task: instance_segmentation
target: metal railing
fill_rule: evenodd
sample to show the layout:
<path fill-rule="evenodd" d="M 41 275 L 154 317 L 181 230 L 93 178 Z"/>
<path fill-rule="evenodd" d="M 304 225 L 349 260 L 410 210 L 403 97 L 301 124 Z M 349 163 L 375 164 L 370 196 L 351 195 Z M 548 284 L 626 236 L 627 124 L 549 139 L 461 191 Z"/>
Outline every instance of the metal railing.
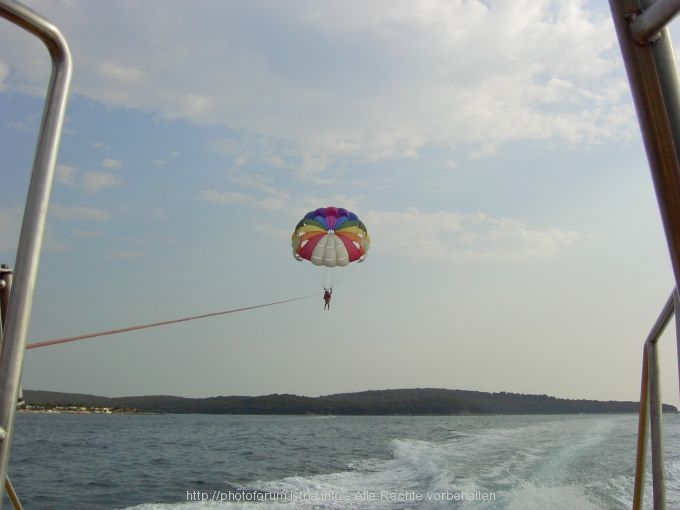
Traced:
<path fill-rule="evenodd" d="M 72 63 L 70 51 L 64 38 L 58 29 L 44 18 L 25 6 L 13 0 L 0 0 L 0 15 L 39 38 L 46 46 L 52 61 L 52 70 L 44 107 L 17 251 L 12 287 L 7 310 L 3 314 L 6 318 L 2 333 L 2 346 L 0 352 L 0 481 L 8 481 L 7 474 L 12 433 L 23 365 L 25 346 L 42 243 L 44 235 L 47 212 L 68 97 L 72 73 Z M 13 492 L 7 491 L 11 498 Z"/>
<path fill-rule="evenodd" d="M 676 288 L 669 297 L 647 338 L 644 345 L 637 443 L 636 462 L 633 502 L 633 510 L 642 510 L 648 426 L 650 430 L 653 492 L 653 509 L 658 510 L 665 510 L 666 506 L 662 415 L 663 410 L 661 394 L 657 343 L 672 317 L 680 317 L 680 298 Z M 676 340 L 680 349 L 680 321 L 676 321 Z"/>
<path fill-rule="evenodd" d="M 680 302 L 677 291 L 680 287 L 680 90 L 674 54 L 667 25 L 680 10 L 680 0 L 609 0 L 611 11 L 632 93 L 663 223 L 675 279 L 675 288 L 646 340 L 643 352 L 642 381 L 638 430 L 636 469 L 633 502 L 633 510 L 641 510 L 644 481 L 648 415 L 651 432 L 653 495 L 653 509 L 665 510 L 666 506 L 663 449 L 662 407 L 659 376 L 657 343 L 661 334 L 672 317 L 676 316 L 676 336 L 680 342 Z"/>

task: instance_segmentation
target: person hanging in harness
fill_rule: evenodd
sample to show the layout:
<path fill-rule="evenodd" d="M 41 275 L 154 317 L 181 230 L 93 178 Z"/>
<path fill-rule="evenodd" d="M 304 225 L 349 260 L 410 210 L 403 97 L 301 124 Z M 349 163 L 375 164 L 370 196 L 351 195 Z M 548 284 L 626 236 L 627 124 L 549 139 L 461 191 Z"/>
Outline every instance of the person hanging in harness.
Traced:
<path fill-rule="evenodd" d="M 330 303 L 332 292 L 332 288 L 328 289 L 325 289 L 323 297 L 324 303 L 324 310 L 328 309 L 329 311 L 330 307 Z"/>

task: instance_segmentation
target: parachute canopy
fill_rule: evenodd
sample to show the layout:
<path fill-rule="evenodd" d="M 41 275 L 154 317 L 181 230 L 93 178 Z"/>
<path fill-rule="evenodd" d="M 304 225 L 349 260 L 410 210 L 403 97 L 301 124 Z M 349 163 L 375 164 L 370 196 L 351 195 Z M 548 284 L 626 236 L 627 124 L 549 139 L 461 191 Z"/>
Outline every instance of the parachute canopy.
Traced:
<path fill-rule="evenodd" d="M 292 235 L 292 242 L 293 254 L 297 260 L 307 260 L 318 266 L 334 267 L 347 265 L 351 262 L 363 262 L 370 245 L 370 240 L 365 225 L 355 214 L 343 208 L 334 207 L 318 208 L 306 214 L 297 225 Z"/>

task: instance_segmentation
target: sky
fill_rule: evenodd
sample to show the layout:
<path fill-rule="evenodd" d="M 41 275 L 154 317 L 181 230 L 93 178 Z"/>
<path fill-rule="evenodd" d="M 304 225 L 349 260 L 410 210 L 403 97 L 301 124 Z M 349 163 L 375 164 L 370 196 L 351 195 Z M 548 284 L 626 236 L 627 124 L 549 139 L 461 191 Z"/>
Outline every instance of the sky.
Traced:
<path fill-rule="evenodd" d="M 607 1 L 549 0 L 375 0 L 371 2 L 292 0 L 175 1 L 31 0 L 27 4 L 60 27 L 75 60 L 72 88 L 54 182 L 28 340 L 32 342 L 303 297 L 297 301 L 191 322 L 26 351 L 22 387 L 113 396 L 163 394 L 193 397 L 287 393 L 312 396 L 376 389 L 432 387 L 608 400 L 639 400 L 643 343 L 673 287 L 673 277 L 649 171 Z M 13 264 L 50 64 L 45 48 L 31 36 L 5 21 L 0 28 L 0 262 Z M 334 292 L 330 311 L 323 311 L 322 288 L 308 264 L 293 259 L 289 235 L 305 212 L 326 206 L 347 207 L 363 220 L 372 239 L 367 261 L 332 272 Z M 675 341 L 669 331 L 661 340 L 664 401 L 679 404 Z"/>

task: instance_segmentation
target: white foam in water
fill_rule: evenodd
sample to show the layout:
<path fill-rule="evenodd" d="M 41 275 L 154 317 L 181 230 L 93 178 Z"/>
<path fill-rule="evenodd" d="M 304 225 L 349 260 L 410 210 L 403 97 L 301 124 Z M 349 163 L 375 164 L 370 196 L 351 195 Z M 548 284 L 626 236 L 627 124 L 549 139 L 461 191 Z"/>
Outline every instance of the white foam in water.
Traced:
<path fill-rule="evenodd" d="M 389 444 L 392 455 L 387 459 L 372 458 L 353 461 L 346 471 L 306 476 L 292 476 L 270 481 L 256 481 L 246 484 L 231 484 L 244 494 L 287 495 L 285 501 L 223 502 L 192 502 L 164 505 L 141 505 L 134 510 L 191 510 L 219 508 L 225 510 L 298 510 L 373 510 L 449 509 L 466 510 L 623 510 L 631 507 L 633 485 L 634 445 L 623 444 L 620 438 L 635 428 L 632 417 L 600 417 L 558 417 L 536 422 L 519 422 L 506 428 L 483 428 L 464 437 L 434 441 L 410 439 L 391 439 Z M 680 460 L 667 460 L 667 491 L 669 508 L 676 508 L 680 491 Z M 493 495 L 492 501 L 475 500 L 451 501 L 452 494 Z M 650 501 L 650 478 L 648 473 L 645 500 Z M 665 448 L 670 452 L 677 446 L 677 442 L 669 441 Z M 408 499 L 409 495 L 420 494 L 420 500 Z"/>
<path fill-rule="evenodd" d="M 266 504 L 254 503 L 237 503 L 213 501 L 199 501 L 197 502 L 158 504 L 149 503 L 127 508 L 122 510 L 204 510 L 208 509 L 237 510 L 254 510 L 258 509 L 277 510 L 291 510 L 291 505 L 284 503 L 270 503 Z"/>
<path fill-rule="evenodd" d="M 632 496 L 634 488 L 634 477 L 631 472 L 630 476 L 619 475 L 611 478 L 605 483 L 604 489 L 613 503 L 618 504 L 617 508 L 627 509 L 632 507 Z M 647 502 L 651 496 L 651 486 L 648 484 L 645 488 L 645 493 L 644 498 Z"/>
<path fill-rule="evenodd" d="M 451 476 L 450 470 L 456 466 L 450 463 L 449 450 L 442 444 L 413 440 L 392 440 L 391 447 L 394 457 L 392 463 L 384 465 L 393 475 L 397 473 L 401 475 L 401 485 L 408 485 L 418 481 L 421 489 L 423 485 L 433 492 L 437 492 L 441 490 L 451 490 L 450 480 Z"/>
<path fill-rule="evenodd" d="M 452 486 L 449 471 L 451 464 L 450 452 L 441 444 L 424 441 L 403 439 L 389 442 L 394 456 L 389 459 L 369 459 L 353 463 L 354 470 L 304 477 L 294 476 L 272 481 L 259 481 L 245 485 L 234 484 L 238 489 L 247 492 L 258 491 L 262 493 L 284 495 L 286 499 L 285 508 L 308 509 L 353 509 L 434 508 L 451 508 L 450 500 L 460 489 Z M 248 508 L 276 508 L 272 502 L 248 503 Z M 219 508 L 240 508 L 231 503 L 225 504 Z M 476 488 L 468 484 L 465 490 L 472 492 Z M 211 508 L 205 506 L 195 508 Z"/>
<path fill-rule="evenodd" d="M 572 510 L 576 509 L 581 510 L 605 510 L 608 506 L 601 506 L 592 502 L 582 491 L 582 488 L 573 486 L 545 487 L 537 486 L 529 482 L 525 482 L 519 487 L 508 492 L 508 502 L 507 506 L 508 510 Z"/>

